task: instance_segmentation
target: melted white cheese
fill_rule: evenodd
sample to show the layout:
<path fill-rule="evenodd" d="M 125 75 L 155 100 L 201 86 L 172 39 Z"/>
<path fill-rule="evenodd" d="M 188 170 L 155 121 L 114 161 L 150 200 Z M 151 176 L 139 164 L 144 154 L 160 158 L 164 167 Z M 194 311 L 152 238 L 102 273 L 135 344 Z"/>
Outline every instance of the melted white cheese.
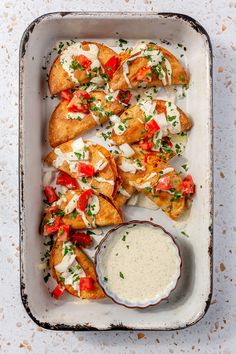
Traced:
<path fill-rule="evenodd" d="M 170 291 L 175 288 L 177 280 L 180 275 L 180 269 L 181 261 L 177 247 L 171 238 L 160 229 L 152 227 L 151 225 L 137 225 L 133 227 L 119 228 L 113 238 L 107 243 L 101 259 L 101 266 L 102 276 L 106 277 L 107 281 L 105 285 L 106 291 L 115 294 L 116 298 L 133 303 L 145 303 L 149 301 L 157 302 L 169 295 Z"/>
<path fill-rule="evenodd" d="M 79 42 L 70 46 L 63 51 L 60 56 L 60 62 L 63 68 L 74 82 L 78 83 L 78 79 L 74 76 L 74 70 L 71 66 L 73 59 L 74 61 L 73 57 L 81 55 L 81 54 L 87 57 L 92 62 L 91 67 L 91 69 L 97 67 L 97 68 L 101 66 L 99 59 L 98 61 L 98 56 L 99 48 L 94 44 L 88 44 L 89 48 L 89 50 L 83 50 L 82 48 L 82 44 Z"/>

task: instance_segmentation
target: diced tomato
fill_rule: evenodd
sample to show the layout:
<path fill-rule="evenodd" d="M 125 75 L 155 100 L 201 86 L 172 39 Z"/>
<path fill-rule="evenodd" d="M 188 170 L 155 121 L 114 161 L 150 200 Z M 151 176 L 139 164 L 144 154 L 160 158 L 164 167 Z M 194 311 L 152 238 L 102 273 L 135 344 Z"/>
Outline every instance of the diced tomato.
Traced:
<path fill-rule="evenodd" d="M 72 99 L 72 95 L 70 90 L 68 89 L 69 90 L 65 90 L 61 91 L 61 95 L 60 93 L 62 99 L 69 101 Z"/>
<path fill-rule="evenodd" d="M 154 143 L 152 142 L 146 141 L 148 140 L 144 140 L 139 142 L 139 146 L 144 150 L 149 150 L 153 148 L 154 147 Z"/>
<path fill-rule="evenodd" d="M 53 221 L 49 224 L 45 224 L 44 227 L 44 235 L 47 236 L 57 232 L 59 228 L 60 224 L 60 220 L 61 220 L 60 216 L 56 216 Z"/>
<path fill-rule="evenodd" d="M 105 72 L 109 77 L 111 80 L 113 77 L 113 76 L 119 65 L 119 59 L 115 56 L 113 56 L 105 63 L 104 68 Z"/>
<path fill-rule="evenodd" d="M 58 206 L 56 205 L 54 206 L 46 207 L 45 210 L 45 212 L 49 213 L 53 213 L 58 211 Z"/>
<path fill-rule="evenodd" d="M 79 210 L 83 211 L 85 210 L 87 205 L 90 198 L 93 194 L 93 190 L 91 189 L 89 189 L 85 191 L 80 195 L 77 205 L 77 206 Z"/>
<path fill-rule="evenodd" d="M 57 176 L 56 182 L 59 186 L 60 185 L 64 186 L 70 189 L 74 189 L 78 188 L 78 183 L 76 179 L 72 177 L 68 174 L 62 171 L 60 171 Z"/>
<path fill-rule="evenodd" d="M 148 161 L 151 160 L 151 159 L 156 157 L 157 156 L 153 153 L 147 153 L 145 154 L 144 155 L 144 162 L 146 163 L 150 162 Z"/>
<path fill-rule="evenodd" d="M 93 291 L 94 289 L 94 280 L 90 277 L 83 277 L 81 278 L 80 279 L 80 291 Z"/>
<path fill-rule="evenodd" d="M 51 292 L 52 296 L 56 299 L 58 299 L 63 295 L 65 288 L 65 287 L 59 284 L 58 284 L 52 292 L 52 294 Z"/>
<path fill-rule="evenodd" d="M 89 69 L 92 63 L 92 61 L 84 55 L 82 54 L 79 55 L 75 57 L 76 61 L 78 61 L 81 66 L 83 66 L 83 68 L 88 69 Z"/>
<path fill-rule="evenodd" d="M 136 79 L 139 81 L 143 81 L 150 82 L 152 78 L 151 79 L 151 75 L 152 71 L 150 66 L 145 66 L 139 70 L 136 76 Z"/>
<path fill-rule="evenodd" d="M 81 90 L 77 90 L 74 92 L 73 99 L 74 97 L 78 98 L 82 98 L 81 97 L 88 101 L 90 99 L 90 95 L 87 91 Z"/>
<path fill-rule="evenodd" d="M 69 112 L 76 112 L 89 113 L 89 100 L 90 96 L 88 92 L 82 90 L 78 90 L 74 92 L 73 97 L 67 107 Z"/>
<path fill-rule="evenodd" d="M 79 232 L 75 232 L 70 238 L 72 242 L 76 242 L 81 246 L 85 248 L 90 247 L 92 245 L 93 241 L 92 237 L 90 235 L 83 233 Z"/>
<path fill-rule="evenodd" d="M 63 224 L 59 226 L 58 233 L 58 240 L 61 241 L 67 241 L 69 238 L 69 234 L 70 226 L 68 225 Z"/>
<path fill-rule="evenodd" d="M 155 120 L 156 119 L 152 119 L 145 124 L 145 128 L 147 131 L 147 133 L 148 137 L 152 137 L 154 134 L 160 130 L 160 128 L 158 124 Z"/>
<path fill-rule="evenodd" d="M 162 140 L 163 142 L 167 144 L 170 148 L 173 147 L 173 143 L 171 142 L 170 138 L 166 136 L 167 137 L 163 137 Z"/>
<path fill-rule="evenodd" d="M 122 183 L 122 178 L 119 174 L 116 179 L 115 185 L 116 183 L 116 188 L 115 189 L 119 187 Z"/>
<path fill-rule="evenodd" d="M 94 167 L 90 164 L 88 164 L 83 162 L 79 162 L 78 165 L 78 172 L 79 176 L 83 177 L 87 177 L 94 176 L 95 172 Z"/>
<path fill-rule="evenodd" d="M 130 102 L 132 95 L 130 91 L 120 90 L 119 91 L 119 92 L 116 98 L 116 100 L 118 100 L 119 102 L 123 102 L 122 103 L 127 105 Z"/>
<path fill-rule="evenodd" d="M 56 194 L 55 190 L 52 186 L 48 185 L 50 186 L 45 186 L 44 189 L 44 193 L 47 199 L 47 200 L 50 204 L 56 201 L 58 198 Z"/>
<path fill-rule="evenodd" d="M 171 188 L 170 177 L 168 176 L 163 176 L 165 177 L 161 177 L 158 182 L 155 186 L 154 189 L 157 191 L 163 191 L 170 190 Z"/>
<path fill-rule="evenodd" d="M 182 193 L 184 196 L 189 195 L 191 195 L 195 193 L 195 185 L 194 183 L 191 175 L 187 175 L 182 182 L 182 186 L 181 187 Z"/>

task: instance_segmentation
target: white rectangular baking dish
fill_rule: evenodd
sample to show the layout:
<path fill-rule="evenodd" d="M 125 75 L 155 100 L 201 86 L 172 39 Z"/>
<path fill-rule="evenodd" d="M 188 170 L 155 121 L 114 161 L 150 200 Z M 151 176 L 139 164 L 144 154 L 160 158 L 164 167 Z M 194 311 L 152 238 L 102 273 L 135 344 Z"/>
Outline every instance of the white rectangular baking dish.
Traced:
<path fill-rule="evenodd" d="M 143 329 L 162 330 L 179 329 L 193 324 L 203 317 L 210 303 L 212 287 L 212 127 L 212 81 L 211 77 L 212 57 L 210 40 L 206 32 L 199 23 L 187 16 L 179 14 L 163 13 L 142 14 L 138 13 L 57 13 L 47 14 L 35 20 L 26 30 L 23 35 L 20 48 L 20 130 L 19 134 L 20 182 L 20 232 L 21 254 L 21 290 L 22 300 L 28 314 L 38 325 L 50 329 L 73 330 Z M 93 38 L 104 42 L 119 38 L 124 38 L 133 40 L 148 39 L 170 45 L 173 50 L 180 43 L 186 49 L 185 62 L 191 75 L 191 85 L 186 99 L 180 105 L 192 118 L 194 125 L 187 147 L 186 155 L 197 186 L 197 192 L 186 224 L 172 222 L 159 212 L 147 210 L 141 213 L 139 208 L 132 208 L 128 219 L 152 219 L 162 225 L 178 239 L 183 256 L 183 276 L 177 290 L 169 300 L 156 307 L 143 310 L 124 308 L 109 301 L 101 302 L 78 302 L 74 300 L 56 302 L 50 297 L 43 281 L 42 271 L 37 268 L 42 248 L 42 241 L 38 232 L 42 207 L 41 199 L 42 179 L 42 157 L 48 149 L 47 140 L 47 124 L 54 102 L 50 104 L 44 98 L 47 92 L 47 88 L 42 67 L 45 63 L 45 59 L 58 40 L 71 38 L 86 39 Z M 183 228 L 188 231 L 190 238 L 185 238 L 180 234 Z"/>

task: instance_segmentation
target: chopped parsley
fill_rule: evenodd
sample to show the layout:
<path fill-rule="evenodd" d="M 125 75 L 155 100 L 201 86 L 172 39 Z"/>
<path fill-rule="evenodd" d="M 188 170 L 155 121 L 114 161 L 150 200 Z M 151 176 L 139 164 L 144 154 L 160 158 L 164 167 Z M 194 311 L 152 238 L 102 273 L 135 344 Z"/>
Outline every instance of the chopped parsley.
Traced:
<path fill-rule="evenodd" d="M 126 241 L 126 236 L 125 234 L 122 238 L 122 241 Z"/>
<path fill-rule="evenodd" d="M 73 219 L 77 217 L 78 213 L 77 209 L 75 209 L 69 216 L 68 214 L 68 219 Z"/>
<path fill-rule="evenodd" d="M 105 277 L 102 279 L 106 282 L 108 282 L 108 278 L 106 277 Z"/>
<path fill-rule="evenodd" d="M 70 65 L 70 69 L 76 70 L 74 69 L 84 70 L 83 66 L 81 66 L 78 62 L 73 60 Z"/>
<path fill-rule="evenodd" d="M 189 238 L 189 236 L 186 232 L 182 231 L 181 230 L 181 234 L 188 238 Z"/>
<path fill-rule="evenodd" d="M 128 41 L 124 39 L 119 39 L 119 47 L 123 47 L 123 45 L 128 43 Z"/>
<path fill-rule="evenodd" d="M 50 273 L 48 273 L 45 277 L 44 275 L 44 279 L 43 277 L 45 283 L 47 283 L 50 277 Z"/>
<path fill-rule="evenodd" d="M 171 201 L 176 202 L 182 197 L 182 192 L 176 192 L 174 196 L 171 200 Z"/>
<path fill-rule="evenodd" d="M 124 279 L 124 275 L 121 271 L 120 274 L 119 272 L 120 278 Z"/>
<path fill-rule="evenodd" d="M 188 171 L 189 167 L 188 168 L 188 164 L 185 164 L 181 166 L 185 171 Z"/>

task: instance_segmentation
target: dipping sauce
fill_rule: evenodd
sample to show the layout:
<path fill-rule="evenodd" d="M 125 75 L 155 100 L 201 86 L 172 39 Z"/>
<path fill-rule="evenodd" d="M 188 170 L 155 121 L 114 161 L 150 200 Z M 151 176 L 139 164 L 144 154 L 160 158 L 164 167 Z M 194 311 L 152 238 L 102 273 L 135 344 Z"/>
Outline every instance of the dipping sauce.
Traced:
<path fill-rule="evenodd" d="M 143 224 L 138 223 L 125 225 L 112 232 L 102 244 L 96 258 L 97 264 L 97 270 L 99 281 L 106 293 L 116 301 L 127 306 L 138 306 L 145 307 L 157 303 L 162 299 L 166 298 L 175 287 L 181 271 L 181 260 L 178 248 L 170 235 L 164 232 L 160 227 L 154 226 L 148 223 Z"/>

